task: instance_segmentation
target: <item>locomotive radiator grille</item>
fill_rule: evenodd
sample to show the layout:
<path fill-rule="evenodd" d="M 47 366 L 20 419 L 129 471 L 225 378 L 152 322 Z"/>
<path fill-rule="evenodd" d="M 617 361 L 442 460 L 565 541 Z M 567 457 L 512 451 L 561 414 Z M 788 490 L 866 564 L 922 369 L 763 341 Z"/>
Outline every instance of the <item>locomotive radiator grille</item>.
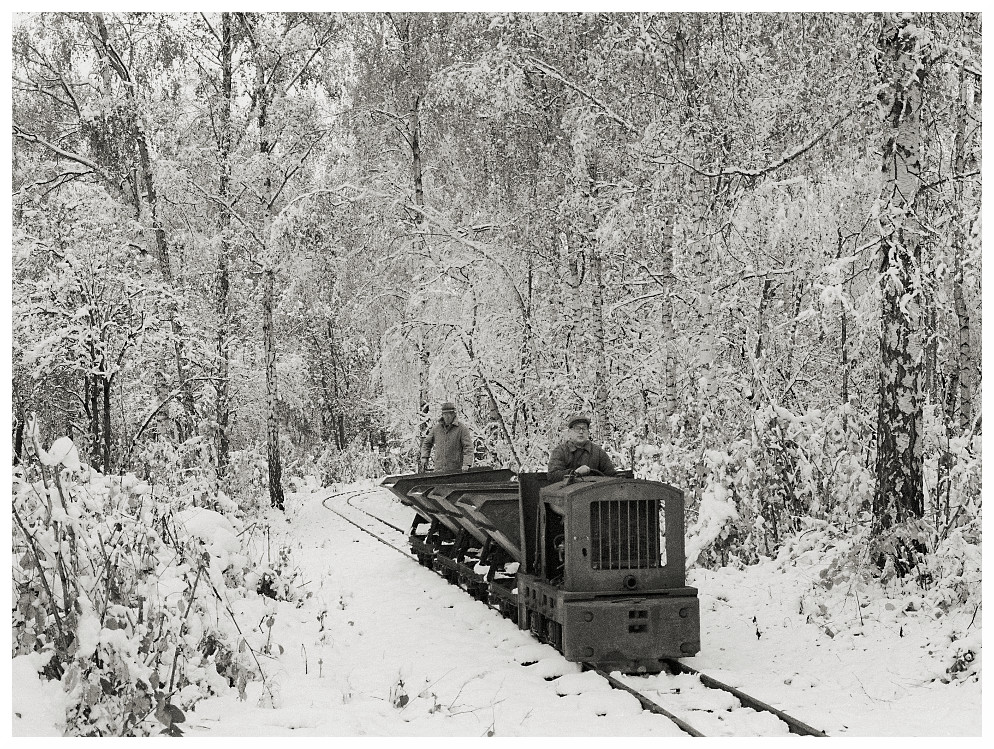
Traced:
<path fill-rule="evenodd" d="M 657 500 L 609 500 L 590 503 L 591 551 L 591 565 L 593 569 L 636 569 L 657 568 L 661 566 L 660 549 L 660 527 L 659 504 Z"/>

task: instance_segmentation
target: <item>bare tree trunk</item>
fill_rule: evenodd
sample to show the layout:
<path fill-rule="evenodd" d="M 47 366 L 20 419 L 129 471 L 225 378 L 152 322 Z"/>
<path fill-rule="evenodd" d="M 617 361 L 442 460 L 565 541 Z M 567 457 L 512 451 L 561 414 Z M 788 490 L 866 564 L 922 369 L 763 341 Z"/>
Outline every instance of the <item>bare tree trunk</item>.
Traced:
<path fill-rule="evenodd" d="M 407 14 L 402 27 L 396 27 L 404 49 L 406 74 L 412 88 L 411 101 L 408 117 L 406 138 L 411 151 L 411 175 L 416 213 L 413 219 L 416 238 L 414 244 L 415 251 L 422 253 L 426 250 L 426 240 L 420 230 L 425 219 L 422 209 L 425 203 L 423 166 L 422 162 L 420 109 L 421 95 L 417 88 L 413 71 L 414 64 L 411 40 L 411 14 Z M 431 351 L 425 339 L 424 331 L 419 327 L 416 347 L 419 370 L 419 391 L 417 420 L 418 426 L 419 446 L 431 427 L 429 396 L 430 392 L 430 375 Z"/>
<path fill-rule="evenodd" d="M 840 353 L 841 373 L 840 400 L 844 409 L 842 415 L 842 429 L 844 433 L 848 433 L 848 411 L 850 380 L 849 349 L 849 324 L 845 305 L 840 305 Z M 837 229 L 837 259 L 842 258 L 844 246 L 844 239 L 841 225 Z M 844 287 L 847 294 L 850 290 L 850 281 L 846 281 Z"/>
<path fill-rule="evenodd" d="M 275 282 L 275 271 L 270 263 L 263 272 L 263 328 L 267 406 L 267 448 L 269 483 L 271 506 L 280 510 L 284 510 L 284 495 L 281 482 L 282 472 L 279 437 L 276 359 L 273 313 Z"/>
<path fill-rule="evenodd" d="M 422 156 L 420 148 L 421 135 L 419 110 L 421 98 L 416 92 L 412 98 L 412 103 L 410 113 L 410 142 L 412 153 L 412 176 L 414 188 L 414 203 L 420 210 L 425 204 L 423 178 Z M 415 224 L 419 228 L 424 220 L 424 214 L 419 212 L 415 218 Z"/>
<path fill-rule="evenodd" d="M 937 304 L 938 284 L 933 271 L 923 272 L 924 286 L 922 297 L 923 308 L 922 315 L 922 334 L 923 346 L 922 377 L 923 401 L 928 404 L 942 403 L 942 394 L 937 382 L 939 374 L 938 364 L 939 346 L 938 313 Z"/>
<path fill-rule="evenodd" d="M 848 320 L 844 304 L 840 312 L 840 326 L 841 330 L 840 339 L 841 365 L 841 402 L 843 407 L 847 407 L 849 402 L 849 370 L 848 347 Z M 843 426 L 843 431 L 847 431 L 848 425 L 848 411 L 844 411 L 842 420 Z"/>
<path fill-rule="evenodd" d="M 216 386 L 216 429 L 217 480 L 220 485 L 224 482 L 229 462 L 230 443 L 229 426 L 231 409 L 230 392 L 230 341 L 231 329 L 229 261 L 231 249 L 229 237 L 231 217 L 226 208 L 220 215 L 221 244 L 218 266 L 217 312 L 218 316 L 217 346 L 218 368 Z M 227 203 L 230 190 L 231 170 L 230 158 L 232 130 L 231 113 L 233 89 L 232 40 L 231 14 L 226 12 L 222 14 L 221 64 L 222 68 L 222 107 L 219 146 L 219 158 L 221 170 L 219 189 L 220 201 Z"/>
<path fill-rule="evenodd" d="M 334 438 L 337 432 L 335 425 L 335 406 L 338 402 L 338 397 L 336 367 L 334 360 L 336 356 L 333 343 L 331 322 L 327 322 L 326 329 L 328 339 L 332 341 L 332 375 L 335 383 L 330 383 L 325 354 L 325 335 L 309 324 L 308 331 L 315 361 L 319 373 L 320 395 L 319 405 L 320 427 L 319 437 L 322 442 L 326 442 Z M 336 447 L 341 447 L 336 438 Z"/>
<path fill-rule="evenodd" d="M 135 206 L 140 214 L 145 213 L 152 229 L 155 245 L 155 253 L 164 279 L 170 286 L 174 283 L 167 240 L 160 213 L 150 153 L 149 138 L 137 115 L 138 103 L 135 91 L 135 82 L 124 58 L 112 43 L 102 13 L 88 14 L 87 26 L 95 51 L 114 71 L 123 84 L 125 97 L 132 111 L 129 127 L 138 159 L 138 170 L 132 172 L 133 178 Z M 168 317 L 174 337 L 174 357 L 178 381 L 182 389 L 180 398 L 191 421 L 195 415 L 195 405 L 192 391 L 185 371 L 183 342 L 181 337 L 182 329 L 175 306 L 171 304 L 168 309 Z M 144 201 L 139 197 L 139 181 L 144 191 Z M 109 78 L 105 75 L 105 86 L 109 86 Z"/>
<path fill-rule="evenodd" d="M 542 379 L 538 370 L 538 362 L 535 353 L 535 336 L 532 315 L 534 296 L 534 259 L 529 253 L 526 258 L 527 263 L 525 305 L 523 320 L 522 337 L 519 356 L 519 368 L 517 390 L 519 394 L 529 393 L 529 379 L 536 385 Z M 518 402 L 516 397 L 512 404 L 512 421 L 508 435 L 513 440 L 517 435 L 516 429 L 519 416 L 525 444 L 528 445 L 530 430 L 531 412 L 529 399 L 525 397 Z M 491 415 L 496 411 L 500 414 L 495 398 L 491 403 Z"/>
<path fill-rule="evenodd" d="M 149 215 L 155 241 L 156 252 L 163 278 L 170 284 L 174 283 L 171 271 L 169 251 L 165 231 L 159 213 L 159 208 L 147 138 L 139 125 L 135 124 L 134 137 L 138 151 L 141 170 L 141 177 L 144 188 Z"/>
<path fill-rule="evenodd" d="M 939 440 L 939 456 L 937 470 L 935 509 L 935 514 L 941 517 L 941 522 L 946 525 L 950 518 L 950 510 L 951 474 L 954 463 L 954 458 L 950 448 L 950 440 L 954 433 L 954 428 L 956 409 L 956 396 L 958 388 L 958 382 L 955 368 L 944 385 L 943 396 L 943 409 L 945 417 L 942 421 L 942 429 Z"/>
<path fill-rule="evenodd" d="M 673 320 L 673 307 L 672 296 L 675 280 L 673 269 L 673 238 L 675 218 L 675 204 L 669 201 L 663 210 L 661 234 L 659 240 L 661 295 L 660 330 L 666 347 L 663 391 L 662 431 L 664 440 L 670 438 L 671 418 L 676 410 L 676 344 Z M 647 403 L 647 397 L 643 391 L 643 401 Z"/>
<path fill-rule="evenodd" d="M 959 427 L 963 432 L 969 431 L 973 415 L 974 383 L 973 361 L 970 337 L 971 321 L 964 295 L 964 281 L 963 260 L 966 253 L 969 229 L 969 218 L 963 214 L 963 208 L 967 203 L 968 191 L 973 192 L 966 180 L 959 180 L 954 183 L 955 205 L 961 214 L 956 221 L 952 239 L 954 256 L 953 295 L 958 327 L 956 364 L 960 403 L 959 416 Z M 976 112 L 978 95 L 971 76 L 961 70 L 959 98 L 960 102 L 954 146 L 954 173 L 963 175 L 978 168 L 974 140 L 979 127 Z"/>
<path fill-rule="evenodd" d="M 762 279 L 756 323 L 756 340 L 752 358 L 753 364 L 753 384 L 752 384 L 754 403 L 767 402 L 766 382 L 763 380 L 765 355 L 764 340 L 764 331 L 766 323 L 766 315 L 767 307 L 773 295 L 773 282 L 769 277 Z"/>
<path fill-rule="evenodd" d="M 112 442 L 111 435 L 111 389 L 112 383 L 111 378 L 106 375 L 101 375 L 102 395 L 102 402 L 103 432 L 102 436 L 103 452 L 103 471 L 105 474 L 110 473 L 112 468 L 111 457 Z"/>
<path fill-rule="evenodd" d="M 85 400 L 87 407 L 87 413 L 89 420 L 90 432 L 89 436 L 90 444 L 90 461 L 92 466 L 100 466 L 102 459 L 102 450 L 101 429 L 102 425 L 101 412 L 101 390 L 99 386 L 100 378 L 98 372 L 102 371 L 102 365 L 97 356 L 96 348 L 92 340 L 89 340 L 88 347 L 91 374 L 84 375 Z M 91 327 L 96 327 L 97 323 L 91 312 L 90 321 Z"/>
<path fill-rule="evenodd" d="M 604 317 L 604 288 L 602 260 L 598 247 L 592 242 L 590 249 L 590 266 L 594 288 L 591 307 L 593 368 L 595 377 L 595 390 L 593 394 L 593 409 L 600 436 L 604 440 L 609 441 L 613 434 L 613 426 L 610 421 L 609 400 L 609 376 L 606 352 Z"/>
<path fill-rule="evenodd" d="M 419 381 L 418 414 L 417 413 L 419 444 L 427 435 L 431 425 L 429 396 L 430 390 L 430 350 L 424 339 L 424 332 L 420 331 L 417 348 Z"/>
<path fill-rule="evenodd" d="M 338 372 L 340 367 L 339 357 L 334 338 L 334 328 L 330 320 L 327 324 L 327 334 L 330 346 L 331 380 L 332 393 L 328 405 L 331 412 L 332 423 L 335 427 L 334 434 L 336 445 L 339 450 L 344 450 L 347 445 L 344 430 L 343 401 L 339 386 Z"/>
<path fill-rule="evenodd" d="M 922 64 L 922 51 L 909 19 L 887 13 L 878 43 L 882 54 L 878 63 L 886 88 L 880 95 L 888 107 L 884 124 L 881 206 L 880 282 L 882 299 L 881 322 L 881 352 L 877 430 L 877 487 L 873 502 L 873 514 L 882 529 L 924 514 L 923 462 L 922 453 L 921 289 L 915 287 L 915 276 L 921 260 L 921 231 L 913 213 L 921 184 L 921 111 L 925 70 Z"/>
<path fill-rule="evenodd" d="M 90 446 L 91 464 L 99 467 L 101 458 L 101 441 L 100 436 L 101 426 L 99 402 L 99 394 L 96 375 L 85 375 L 85 388 L 90 426 Z"/>
<path fill-rule="evenodd" d="M 559 235 L 560 242 L 561 260 L 564 272 L 562 276 L 562 317 L 564 324 L 564 335 L 557 343 L 561 345 L 563 350 L 564 370 L 568 378 L 572 379 L 578 375 L 580 355 L 582 350 L 580 345 L 582 336 L 578 332 L 582 319 L 582 309 L 584 302 L 581 295 L 580 288 L 582 281 L 577 252 L 571 248 L 567 233 L 562 231 Z"/>
<path fill-rule="evenodd" d="M 262 235 L 267 245 L 263 247 L 263 293 L 262 298 L 263 320 L 263 350 L 265 361 L 265 370 L 267 413 L 267 450 L 270 498 L 272 507 L 284 511 L 284 494 L 282 486 L 282 465 L 279 438 L 278 403 L 276 360 L 277 355 L 274 329 L 275 277 L 276 258 L 268 255 L 277 251 L 276 246 L 270 246 L 273 208 L 272 181 L 270 175 L 271 166 L 268 162 L 272 145 L 269 140 L 268 121 L 269 91 L 261 57 L 256 58 L 256 101 L 258 108 L 257 122 L 259 135 L 259 151 L 265 161 L 265 175 L 263 193 L 264 204 L 263 209 L 264 223 Z"/>
<path fill-rule="evenodd" d="M 953 283 L 954 305 L 958 323 L 957 330 L 958 341 L 956 364 L 960 406 L 959 411 L 959 426 L 964 433 L 970 429 L 973 414 L 973 369 L 970 336 L 970 316 L 963 294 L 963 272 L 961 255 L 957 251 Z"/>
<path fill-rule="evenodd" d="M 14 443 L 13 465 L 18 465 L 21 461 L 21 454 L 23 450 L 25 422 L 19 411 L 16 416 L 16 423 L 13 431 Z"/>

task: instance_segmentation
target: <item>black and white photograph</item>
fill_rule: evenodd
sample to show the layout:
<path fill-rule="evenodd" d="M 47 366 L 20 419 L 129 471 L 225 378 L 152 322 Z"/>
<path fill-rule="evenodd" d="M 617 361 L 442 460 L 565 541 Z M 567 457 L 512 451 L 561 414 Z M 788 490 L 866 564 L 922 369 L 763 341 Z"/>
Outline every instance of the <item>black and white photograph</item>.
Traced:
<path fill-rule="evenodd" d="M 982 737 L 982 15 L 979 11 L 645 8 L 370 8 L 34 10 L 22 3 L 9 13 L 11 153 L 10 353 L 12 468 L 12 738 L 103 737 L 471 739 L 854 737 Z"/>

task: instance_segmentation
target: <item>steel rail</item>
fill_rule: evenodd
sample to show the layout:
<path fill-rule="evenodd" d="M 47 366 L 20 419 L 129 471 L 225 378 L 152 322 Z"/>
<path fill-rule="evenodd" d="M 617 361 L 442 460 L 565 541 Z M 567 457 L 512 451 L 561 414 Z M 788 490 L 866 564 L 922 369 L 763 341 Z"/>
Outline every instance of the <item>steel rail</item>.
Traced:
<path fill-rule="evenodd" d="M 744 706 L 759 711 L 771 713 L 787 725 L 790 732 L 799 735 L 821 737 L 827 737 L 827 734 L 762 701 L 747 694 L 736 688 L 719 681 L 690 666 L 673 659 L 668 658 L 662 661 L 676 673 L 696 675 L 704 686 L 725 691 L 735 696 Z"/>
<path fill-rule="evenodd" d="M 378 490 L 375 489 L 371 490 L 364 490 L 346 499 L 346 504 L 360 512 L 400 533 L 404 534 L 406 536 L 408 535 L 408 531 L 393 524 L 363 509 L 352 504 L 352 500 L 360 496 L 361 496 L 370 494 Z"/>
<path fill-rule="evenodd" d="M 328 500 L 338 498 L 345 494 L 341 493 L 326 498 L 321 502 L 324 507 L 360 530 L 411 560 L 412 556 L 410 551 L 399 547 L 379 536 L 343 514 L 327 505 Z M 363 490 L 362 492 L 358 492 L 346 498 L 346 503 L 348 503 L 348 499 L 358 496 L 371 490 Z"/>
<path fill-rule="evenodd" d="M 683 720 L 668 710 L 641 693 L 590 663 L 583 662 L 580 666 L 585 670 L 593 671 L 606 680 L 614 688 L 629 693 L 637 699 L 645 710 L 664 716 L 672 722 L 682 731 L 692 737 L 705 737 L 705 735 Z"/>

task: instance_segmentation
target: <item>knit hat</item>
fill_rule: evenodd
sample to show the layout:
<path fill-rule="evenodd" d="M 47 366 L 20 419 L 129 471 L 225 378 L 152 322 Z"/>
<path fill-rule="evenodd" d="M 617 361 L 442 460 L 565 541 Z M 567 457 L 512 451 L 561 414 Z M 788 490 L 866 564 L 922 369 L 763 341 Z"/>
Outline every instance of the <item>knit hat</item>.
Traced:
<path fill-rule="evenodd" d="M 589 427 L 590 427 L 591 422 L 589 417 L 583 414 L 574 414 L 568 419 L 567 424 L 567 429 L 572 428 L 575 424 L 583 422 Z"/>
<path fill-rule="evenodd" d="M 449 412 L 456 413 L 456 408 L 454 404 L 450 402 L 444 402 L 440 409 L 441 413 Z"/>

